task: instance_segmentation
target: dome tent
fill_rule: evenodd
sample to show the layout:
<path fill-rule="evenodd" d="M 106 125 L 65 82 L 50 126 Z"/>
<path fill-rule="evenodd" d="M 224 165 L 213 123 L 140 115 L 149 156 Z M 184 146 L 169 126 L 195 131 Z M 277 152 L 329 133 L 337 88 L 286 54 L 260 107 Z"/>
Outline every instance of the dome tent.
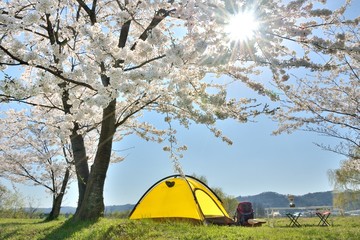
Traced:
<path fill-rule="evenodd" d="M 230 219 L 219 198 L 206 184 L 195 178 L 190 176 L 173 175 L 162 179 L 157 182 L 144 193 L 130 214 L 129 219 L 156 219 L 160 220 L 169 219 L 176 219 L 187 220 L 201 223 L 210 223 L 222 225 L 228 225 L 233 223 L 233 219 Z"/>

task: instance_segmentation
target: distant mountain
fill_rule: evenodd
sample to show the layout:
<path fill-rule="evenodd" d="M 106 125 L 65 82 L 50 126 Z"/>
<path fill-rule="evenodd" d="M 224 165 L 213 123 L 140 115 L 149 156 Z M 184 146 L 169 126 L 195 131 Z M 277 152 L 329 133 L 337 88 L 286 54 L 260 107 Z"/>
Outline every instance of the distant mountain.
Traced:
<path fill-rule="evenodd" d="M 133 204 L 127 204 L 125 205 L 118 205 L 106 206 L 105 209 L 105 213 L 119 212 L 123 212 L 127 211 L 132 210 L 135 205 Z"/>
<path fill-rule="evenodd" d="M 240 196 L 236 198 L 239 201 L 249 201 L 255 204 L 260 204 L 263 208 L 274 207 L 289 207 L 289 202 L 286 195 L 281 194 L 274 192 L 264 192 L 256 195 L 246 196 Z M 332 206 L 333 202 L 333 195 L 331 190 L 326 192 L 322 192 L 310 193 L 303 195 L 295 196 L 295 203 L 297 207 L 316 206 Z M 105 214 L 116 212 L 123 212 L 127 211 L 132 210 L 135 204 L 127 204 L 125 205 L 113 205 L 105 207 Z M 63 206 L 61 209 L 61 214 L 74 214 L 76 210 L 76 207 Z M 50 213 L 51 208 L 39 208 L 37 212 Z"/>
<path fill-rule="evenodd" d="M 249 201 L 253 203 L 257 203 L 261 204 L 264 208 L 271 207 L 288 207 L 289 203 L 287 195 L 277 193 L 273 192 L 264 192 L 257 195 L 247 196 L 241 196 L 237 197 L 237 201 Z M 297 207 L 320 206 L 332 206 L 333 202 L 333 195 L 332 191 L 309 193 L 308 194 L 295 196 L 294 202 Z"/>
<path fill-rule="evenodd" d="M 60 212 L 62 214 L 74 214 L 76 212 L 76 208 L 74 207 L 66 206 L 62 206 Z M 47 214 L 51 212 L 51 208 L 39 208 L 38 207 L 37 212 L 41 212 L 42 213 Z"/>

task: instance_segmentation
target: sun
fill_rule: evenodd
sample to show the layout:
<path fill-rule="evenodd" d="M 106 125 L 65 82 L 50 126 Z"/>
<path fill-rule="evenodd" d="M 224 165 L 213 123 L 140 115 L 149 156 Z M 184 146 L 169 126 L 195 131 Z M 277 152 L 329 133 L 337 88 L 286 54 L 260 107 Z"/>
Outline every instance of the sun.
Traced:
<path fill-rule="evenodd" d="M 231 40 L 234 41 L 245 41 L 249 40 L 253 38 L 255 33 L 259 26 L 259 24 L 256 19 L 254 14 L 251 12 L 241 12 L 237 14 L 230 17 L 227 26 L 225 27 L 225 31 L 228 35 Z"/>

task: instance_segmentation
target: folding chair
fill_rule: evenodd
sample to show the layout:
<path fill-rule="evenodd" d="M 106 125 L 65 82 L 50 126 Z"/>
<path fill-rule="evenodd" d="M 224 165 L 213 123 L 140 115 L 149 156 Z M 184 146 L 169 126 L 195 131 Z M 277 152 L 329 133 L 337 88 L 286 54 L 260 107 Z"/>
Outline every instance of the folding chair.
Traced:
<path fill-rule="evenodd" d="M 331 213 L 330 211 L 325 211 L 327 212 L 316 212 L 316 214 L 319 218 L 320 220 L 318 224 L 318 226 L 330 226 L 330 224 L 327 220 Z"/>
<path fill-rule="evenodd" d="M 301 213 L 297 213 L 293 214 L 291 213 L 287 213 L 286 215 L 290 220 L 290 222 L 289 226 L 292 227 L 294 226 L 299 227 L 301 226 L 299 222 L 298 223 L 298 219 L 301 215 Z"/>

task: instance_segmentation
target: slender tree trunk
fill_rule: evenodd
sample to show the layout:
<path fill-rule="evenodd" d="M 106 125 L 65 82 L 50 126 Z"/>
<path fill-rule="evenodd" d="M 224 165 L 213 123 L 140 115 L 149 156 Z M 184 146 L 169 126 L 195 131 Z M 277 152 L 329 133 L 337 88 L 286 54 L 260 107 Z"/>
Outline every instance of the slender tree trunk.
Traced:
<path fill-rule="evenodd" d="M 115 120 L 116 98 L 103 110 L 103 118 L 97 152 L 94 160 L 94 164 L 92 165 L 89 177 L 87 182 L 85 194 L 79 210 L 76 213 L 74 217 L 75 220 L 86 220 L 97 219 L 104 215 L 104 208 L 103 193 L 106 175 L 109 166 L 111 154 L 113 138 L 115 131 Z"/>
<path fill-rule="evenodd" d="M 77 177 L 79 196 L 77 210 L 79 210 L 85 193 L 86 185 L 89 175 L 88 159 L 86 154 L 86 150 L 84 142 L 83 136 L 78 134 L 79 126 L 78 122 L 74 122 L 74 124 L 70 138 L 72 148 L 75 167 Z M 64 109 L 65 114 L 71 114 L 71 106 L 68 102 L 70 98 L 69 97 L 69 92 L 67 88 L 68 84 L 65 82 L 63 82 L 58 85 L 63 90 L 62 97 L 62 101 Z"/>
<path fill-rule="evenodd" d="M 78 185 L 78 190 L 79 194 L 78 201 L 77 212 L 80 208 L 81 204 L 83 200 L 89 175 L 89 170 L 87 158 L 86 154 L 86 150 L 83 137 L 82 135 L 77 134 L 76 130 L 78 129 L 74 128 L 73 134 L 71 136 L 71 140 L 73 155 L 74 159 Z"/>
<path fill-rule="evenodd" d="M 61 188 L 60 193 L 56 196 L 54 196 L 53 200 L 52 209 L 48 217 L 47 216 L 47 220 L 53 220 L 57 218 L 59 216 L 63 198 L 68 182 L 70 174 L 70 170 L 67 168 L 63 179 Z"/>

